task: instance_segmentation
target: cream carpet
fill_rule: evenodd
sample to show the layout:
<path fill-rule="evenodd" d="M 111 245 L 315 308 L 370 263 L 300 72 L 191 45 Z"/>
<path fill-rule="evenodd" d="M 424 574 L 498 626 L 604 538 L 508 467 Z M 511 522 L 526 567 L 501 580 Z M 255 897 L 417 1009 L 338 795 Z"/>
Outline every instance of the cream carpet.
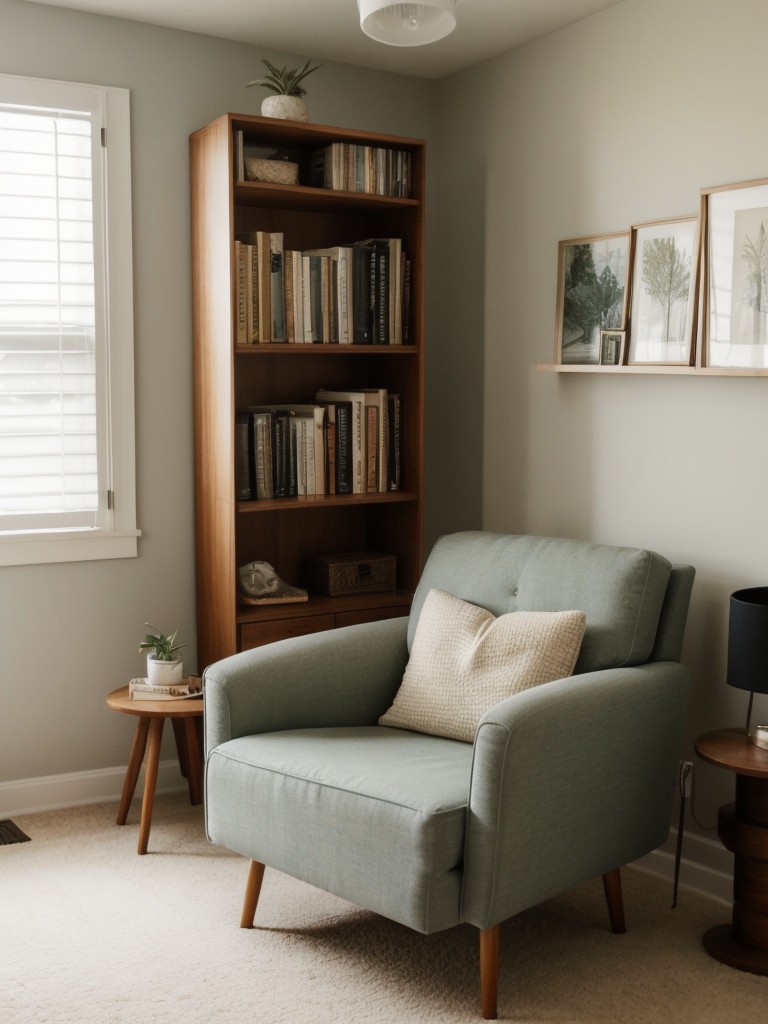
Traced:
<path fill-rule="evenodd" d="M 136 855 L 138 806 L 135 802 L 126 827 L 115 826 L 116 803 L 13 817 L 32 842 L 0 847 L 0 1023 L 5 1024 L 197 1024 L 422 1024 L 433 1021 L 457 1024 L 480 1021 L 476 930 L 467 926 L 425 937 L 268 869 L 253 931 L 238 928 L 247 868 L 245 859 L 209 845 L 203 836 L 202 813 L 181 794 L 157 798 L 148 856 Z M 678 909 L 671 911 L 671 885 L 629 869 L 624 880 L 628 934 L 615 937 L 609 930 L 601 883 L 591 883 L 515 918 L 503 925 L 499 1017 L 524 1024 L 741 1024 L 768 1020 L 768 979 L 735 971 L 709 958 L 700 942 L 703 930 L 730 917 L 727 906 L 682 889 Z"/>

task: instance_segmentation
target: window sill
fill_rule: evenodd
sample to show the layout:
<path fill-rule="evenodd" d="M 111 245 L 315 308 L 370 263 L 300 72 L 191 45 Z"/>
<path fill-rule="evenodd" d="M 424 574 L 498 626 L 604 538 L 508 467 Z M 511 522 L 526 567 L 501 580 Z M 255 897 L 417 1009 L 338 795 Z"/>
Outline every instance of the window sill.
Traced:
<path fill-rule="evenodd" d="M 129 531 L 122 533 L 107 533 L 96 531 L 58 531 L 53 533 L 0 535 L 0 566 L 24 565 L 109 559 L 131 558 L 138 556 L 137 541 L 141 531 Z"/>

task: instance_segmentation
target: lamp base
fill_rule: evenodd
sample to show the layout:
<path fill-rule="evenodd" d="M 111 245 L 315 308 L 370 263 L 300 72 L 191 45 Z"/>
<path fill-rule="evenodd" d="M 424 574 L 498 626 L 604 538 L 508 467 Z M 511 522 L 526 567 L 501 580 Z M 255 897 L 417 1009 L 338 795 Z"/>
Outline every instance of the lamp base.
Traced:
<path fill-rule="evenodd" d="M 755 745 L 761 748 L 768 750 L 768 725 L 755 725 L 749 732 L 749 740 Z"/>

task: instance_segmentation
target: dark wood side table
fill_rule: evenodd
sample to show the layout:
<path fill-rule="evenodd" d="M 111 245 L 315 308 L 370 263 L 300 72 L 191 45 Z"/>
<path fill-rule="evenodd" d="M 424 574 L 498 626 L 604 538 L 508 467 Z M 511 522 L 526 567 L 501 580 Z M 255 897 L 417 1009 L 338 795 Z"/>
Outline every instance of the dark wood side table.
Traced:
<path fill-rule="evenodd" d="M 756 746 L 749 740 L 745 729 L 720 729 L 704 734 L 695 743 L 696 752 L 703 760 L 736 773 L 736 802 L 719 808 L 718 834 L 725 847 L 734 854 L 734 897 L 732 923 L 713 927 L 702 936 L 705 948 L 715 958 L 738 969 L 757 974 L 768 975 L 768 751 Z"/>
<path fill-rule="evenodd" d="M 117 825 L 125 825 L 148 741 L 148 749 L 138 846 L 138 855 L 146 854 L 153 810 L 163 728 L 166 719 L 170 719 L 173 727 L 181 771 L 188 782 L 191 804 L 199 804 L 202 799 L 202 757 L 201 728 L 204 702 L 202 697 L 179 700 L 131 700 L 127 684 L 107 695 L 107 705 L 115 710 L 138 718 L 134 735 L 117 818 Z"/>

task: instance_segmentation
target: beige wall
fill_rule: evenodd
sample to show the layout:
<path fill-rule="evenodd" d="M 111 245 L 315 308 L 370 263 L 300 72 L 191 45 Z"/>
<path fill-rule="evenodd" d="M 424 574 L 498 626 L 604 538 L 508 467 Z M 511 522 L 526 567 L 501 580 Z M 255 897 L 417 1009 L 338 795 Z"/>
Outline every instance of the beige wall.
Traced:
<path fill-rule="evenodd" d="M 221 40 L 11 0 L 0 0 L 0 67 L 6 73 L 127 87 L 131 91 L 132 118 L 138 498 L 139 558 L 131 560 L 0 568 L 0 810 L 18 810 L 16 780 L 99 771 L 126 763 L 132 724 L 104 707 L 104 694 L 143 670 L 137 646 L 147 620 L 168 631 L 177 628 L 188 644 L 188 668 L 195 668 L 191 314 L 189 243 L 188 135 L 226 111 L 258 113 L 264 90 L 243 87 L 261 72 L 261 56 L 292 63 L 294 57 Z M 308 82 L 310 114 L 318 122 L 424 137 L 429 127 L 431 86 L 418 80 L 341 65 L 327 65 Z M 79 792 L 80 778 L 55 793 Z M 38 789 L 26 787 L 21 800 L 33 799 Z M 173 757 L 173 745 L 167 741 L 164 756 Z M 39 787 L 44 802 L 50 789 Z"/>
<path fill-rule="evenodd" d="M 480 199 L 472 200 L 472 219 L 457 218 L 433 259 L 432 273 L 462 276 L 456 258 L 474 275 L 478 231 L 483 231 L 484 298 L 475 320 L 484 326 L 484 527 L 495 530 L 569 536 L 652 548 L 698 569 L 683 660 L 692 668 L 694 686 L 685 754 L 693 759 L 692 739 L 703 730 L 745 722 L 747 695 L 724 684 L 729 595 L 735 588 L 768 583 L 768 379 L 563 375 L 537 372 L 534 365 L 551 361 L 555 322 L 557 240 L 622 229 L 640 222 L 697 213 L 700 188 L 768 176 L 768 152 L 765 141 L 764 41 L 768 36 L 768 6 L 761 0 L 629 0 L 598 15 L 439 84 L 436 94 L 437 146 L 450 137 L 468 189 L 473 165 Z M 697 761 L 700 817 L 713 824 L 718 803 L 730 796 L 732 777 Z M 444 316 L 461 315 L 462 303 L 448 291 Z M 768 721 L 768 697 L 755 698 L 755 717 Z"/>

